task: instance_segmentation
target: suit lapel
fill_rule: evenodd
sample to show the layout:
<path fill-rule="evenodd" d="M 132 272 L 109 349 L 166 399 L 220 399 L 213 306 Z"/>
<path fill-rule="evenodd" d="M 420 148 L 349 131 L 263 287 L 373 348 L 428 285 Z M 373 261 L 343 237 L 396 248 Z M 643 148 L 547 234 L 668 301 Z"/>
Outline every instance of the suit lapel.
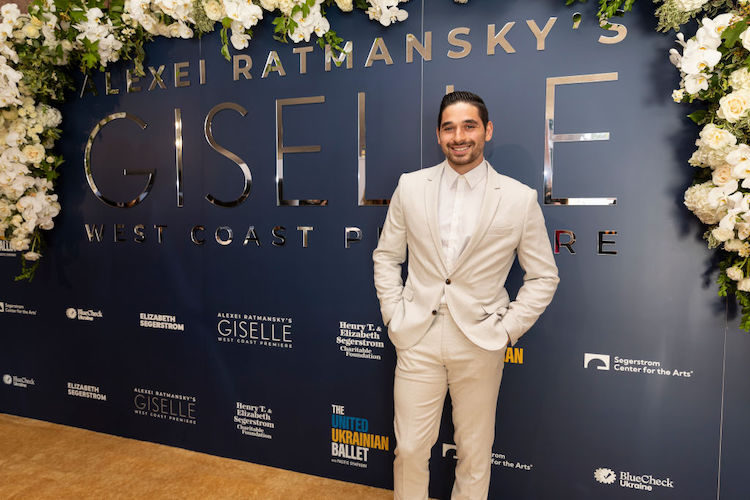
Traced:
<path fill-rule="evenodd" d="M 436 250 L 444 269 L 447 269 L 447 261 L 443 251 L 439 230 L 438 213 L 438 201 L 440 184 L 443 170 L 447 162 L 444 162 L 432 168 L 426 177 L 425 188 L 425 210 L 428 227 Z"/>
<path fill-rule="evenodd" d="M 461 252 L 454 265 L 454 269 L 458 269 L 483 238 L 495 216 L 501 196 L 500 182 L 500 177 L 488 163 L 488 167 L 487 180 L 481 206 L 479 218 L 474 231 L 465 249 Z"/>

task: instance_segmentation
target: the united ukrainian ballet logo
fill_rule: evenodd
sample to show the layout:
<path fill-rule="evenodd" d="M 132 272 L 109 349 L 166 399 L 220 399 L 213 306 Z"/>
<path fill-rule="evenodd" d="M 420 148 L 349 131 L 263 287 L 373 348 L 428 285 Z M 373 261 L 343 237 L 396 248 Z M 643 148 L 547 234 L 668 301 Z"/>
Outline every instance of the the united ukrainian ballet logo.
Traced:
<path fill-rule="evenodd" d="M 617 475 L 612 469 L 606 468 L 597 468 L 594 472 L 594 477 L 597 482 L 604 484 L 612 484 L 617 480 Z"/>
<path fill-rule="evenodd" d="M 584 353 L 584 359 L 583 364 L 584 368 L 596 367 L 597 370 L 610 370 L 610 355 L 599 354 L 589 353 Z"/>
<path fill-rule="evenodd" d="M 67 308 L 66 310 L 66 314 L 67 318 L 71 319 L 75 319 L 77 315 L 77 312 L 75 308 Z"/>
<path fill-rule="evenodd" d="M 12 382 L 12 376 L 8 374 L 5 374 L 3 377 L 3 381 L 6 385 L 10 385 Z"/>

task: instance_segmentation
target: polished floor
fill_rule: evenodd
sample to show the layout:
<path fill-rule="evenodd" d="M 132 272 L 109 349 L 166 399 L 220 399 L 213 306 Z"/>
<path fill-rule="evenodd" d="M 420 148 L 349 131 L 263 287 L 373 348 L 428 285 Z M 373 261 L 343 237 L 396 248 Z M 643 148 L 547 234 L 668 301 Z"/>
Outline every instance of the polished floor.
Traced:
<path fill-rule="evenodd" d="M 317 500 L 330 499 L 385 500 L 393 497 L 391 491 L 343 482 L 209 455 L 6 414 L 0 414 L 0 499 L 210 499 Z"/>

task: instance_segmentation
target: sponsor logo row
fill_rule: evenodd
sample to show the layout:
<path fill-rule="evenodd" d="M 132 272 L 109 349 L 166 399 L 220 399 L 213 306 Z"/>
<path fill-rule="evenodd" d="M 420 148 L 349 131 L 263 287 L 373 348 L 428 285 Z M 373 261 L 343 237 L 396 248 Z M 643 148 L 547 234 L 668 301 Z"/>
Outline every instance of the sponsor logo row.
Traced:
<path fill-rule="evenodd" d="M 349 467 L 366 469 L 373 454 L 382 454 L 390 460 L 390 452 L 394 444 L 389 429 L 372 430 L 369 418 L 347 415 L 345 405 L 331 404 L 331 462 Z M 195 425 L 198 421 L 198 400 L 196 396 L 136 386 L 133 390 L 133 413 L 140 416 L 180 424 Z M 262 405 L 237 401 L 234 406 L 233 423 L 239 435 L 251 438 L 272 440 L 276 426 L 272 408 Z M 651 492 L 659 488 L 675 488 L 674 479 L 649 473 L 635 473 L 623 470 L 617 471 L 607 467 L 595 468 L 592 478 L 597 482 L 606 485 L 616 485 L 622 488 Z M 65 386 L 68 396 L 105 402 L 109 399 L 99 386 L 70 381 Z M 509 456 L 503 452 L 492 451 L 492 467 L 524 472 L 534 471 L 534 465 Z M 2 379 L 4 385 L 27 389 L 35 386 L 35 379 L 27 377 L 9 374 L 3 374 Z M 456 445 L 451 443 L 441 443 L 442 457 L 446 459 L 456 459 Z"/>

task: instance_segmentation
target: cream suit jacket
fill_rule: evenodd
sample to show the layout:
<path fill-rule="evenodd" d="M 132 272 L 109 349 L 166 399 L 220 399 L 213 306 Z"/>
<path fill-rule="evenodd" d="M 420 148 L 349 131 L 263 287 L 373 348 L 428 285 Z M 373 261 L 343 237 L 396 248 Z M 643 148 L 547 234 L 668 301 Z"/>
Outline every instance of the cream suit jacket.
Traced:
<path fill-rule="evenodd" d="M 439 232 L 438 213 L 438 197 L 442 171 L 450 167 L 445 161 L 437 166 L 402 175 L 394 192 L 377 248 L 373 253 L 374 267 L 374 280 L 384 322 L 388 326 L 390 339 L 397 349 L 407 349 L 415 345 L 428 330 L 444 292 L 447 306 L 454 320 L 466 337 L 479 347 L 489 350 L 503 349 L 510 340 L 512 346 L 532 326 L 551 301 L 559 280 L 542 213 L 534 190 L 513 179 L 497 173 L 490 165 L 481 208 L 480 219 L 466 247 L 456 260 L 453 271 L 447 269 Z M 516 254 L 524 273 L 524 282 L 515 299 L 511 302 L 504 285 Z M 401 266 L 406 259 L 408 247 L 408 268 L 406 284 L 402 282 Z"/>

